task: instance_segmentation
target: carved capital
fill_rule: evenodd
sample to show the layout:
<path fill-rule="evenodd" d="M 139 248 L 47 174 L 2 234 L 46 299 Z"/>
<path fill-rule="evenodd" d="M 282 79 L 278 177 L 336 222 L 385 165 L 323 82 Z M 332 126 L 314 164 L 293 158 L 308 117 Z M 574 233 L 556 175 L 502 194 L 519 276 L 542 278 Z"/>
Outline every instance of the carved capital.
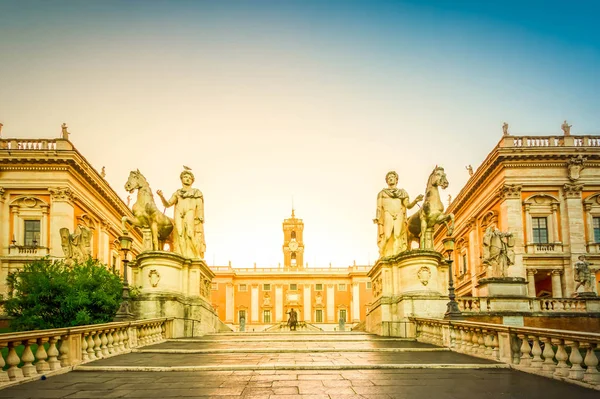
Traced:
<path fill-rule="evenodd" d="M 498 195 L 502 200 L 509 199 L 520 199 L 521 195 L 522 185 L 518 184 L 510 185 L 512 184 L 505 184 L 505 185 L 501 187 L 498 191 Z"/>
<path fill-rule="evenodd" d="M 537 270 L 535 269 L 527 269 L 527 275 L 530 276 L 534 276 L 537 272 Z"/>
<path fill-rule="evenodd" d="M 555 269 L 551 271 L 550 274 L 554 276 L 560 276 L 563 272 L 564 271 L 557 269 Z"/>
<path fill-rule="evenodd" d="M 71 189 L 67 187 L 60 187 L 58 188 L 50 188 L 48 189 L 51 195 L 52 200 L 55 201 L 73 201 L 75 198 L 75 196 Z"/>
<path fill-rule="evenodd" d="M 567 183 L 563 186 L 563 190 L 566 198 L 581 198 L 582 191 L 584 186 L 582 185 L 584 184 L 575 184 Z"/>
<path fill-rule="evenodd" d="M 5 199 L 5 189 L 2 187 L 0 187 L 0 201 L 4 201 Z"/>
<path fill-rule="evenodd" d="M 467 226 L 468 230 L 473 230 L 476 226 L 477 219 L 475 217 L 471 217 L 471 218 L 467 220 Z"/>

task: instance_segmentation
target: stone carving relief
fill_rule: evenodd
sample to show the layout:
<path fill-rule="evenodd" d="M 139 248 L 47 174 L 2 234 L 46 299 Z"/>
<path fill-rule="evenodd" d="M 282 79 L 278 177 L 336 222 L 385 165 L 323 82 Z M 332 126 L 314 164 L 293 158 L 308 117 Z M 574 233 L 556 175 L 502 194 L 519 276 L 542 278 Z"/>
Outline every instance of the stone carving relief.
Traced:
<path fill-rule="evenodd" d="M 61 239 L 61 244 L 65 258 L 66 263 L 70 264 L 74 262 L 85 262 L 91 255 L 91 242 L 93 234 L 91 229 L 84 225 L 79 224 L 73 233 L 70 233 L 68 228 L 61 228 L 59 231 Z"/>
<path fill-rule="evenodd" d="M 583 184 L 575 184 L 567 183 L 563 186 L 563 190 L 566 198 L 580 198 L 582 193 L 583 188 Z"/>
<path fill-rule="evenodd" d="M 580 154 L 578 156 L 570 159 L 568 163 L 568 175 L 569 179 L 573 182 L 577 181 L 580 177 L 580 173 L 584 168 L 584 163 L 587 159 Z"/>
<path fill-rule="evenodd" d="M 372 288 L 374 297 L 377 297 L 381 295 L 382 291 L 382 281 L 381 276 L 377 276 L 372 282 Z"/>
<path fill-rule="evenodd" d="M 55 201 L 73 201 L 75 198 L 75 196 L 71 189 L 67 187 L 60 187 L 58 188 L 50 188 L 48 189 L 51 195 L 52 200 Z"/>
<path fill-rule="evenodd" d="M 509 184 L 505 184 L 505 185 L 501 187 L 498 191 L 498 196 L 502 199 L 520 199 L 521 195 L 522 185 L 516 184 L 513 185 Z"/>
<path fill-rule="evenodd" d="M 317 293 L 315 298 L 316 304 L 317 305 L 323 305 L 323 297 L 321 293 Z"/>
<path fill-rule="evenodd" d="M 263 300 L 263 307 L 266 307 L 271 306 L 271 300 L 270 295 L 267 291 L 264 295 Z"/>
<path fill-rule="evenodd" d="M 148 275 L 148 276 L 150 284 L 153 287 L 157 287 L 159 283 L 160 279 L 160 275 L 156 269 L 151 269 Z"/>
<path fill-rule="evenodd" d="M 417 276 L 422 284 L 427 287 L 429 281 L 431 277 L 431 272 L 430 268 L 426 266 L 422 266 L 417 273 Z"/>

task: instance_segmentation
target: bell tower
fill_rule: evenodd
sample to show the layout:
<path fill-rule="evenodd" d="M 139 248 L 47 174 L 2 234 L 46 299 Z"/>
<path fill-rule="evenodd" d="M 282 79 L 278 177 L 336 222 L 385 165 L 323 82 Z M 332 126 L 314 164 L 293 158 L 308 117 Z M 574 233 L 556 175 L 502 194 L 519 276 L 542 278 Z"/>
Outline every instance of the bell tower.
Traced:
<path fill-rule="evenodd" d="M 303 229 L 304 225 L 302 220 L 295 217 L 294 209 L 292 208 L 291 218 L 284 219 L 283 224 L 284 242 L 282 247 L 284 256 L 284 270 L 300 270 L 304 269 L 303 255 L 304 251 L 303 236 Z"/>

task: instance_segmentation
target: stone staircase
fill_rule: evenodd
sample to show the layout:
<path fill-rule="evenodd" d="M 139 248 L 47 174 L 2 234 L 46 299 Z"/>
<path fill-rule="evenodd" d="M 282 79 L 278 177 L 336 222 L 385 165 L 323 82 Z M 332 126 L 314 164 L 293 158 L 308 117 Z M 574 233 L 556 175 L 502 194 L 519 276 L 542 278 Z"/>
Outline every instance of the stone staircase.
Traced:
<path fill-rule="evenodd" d="M 454 352 L 449 349 L 409 339 L 385 337 L 353 332 L 298 332 L 224 333 L 207 335 L 197 338 L 169 339 L 161 343 L 133 349 L 131 353 L 101 359 L 74 367 L 72 372 L 2 390 L 0 397 L 31 398 L 98 398 L 102 397 L 149 398 L 193 397 L 198 398 L 232 398 L 237 397 L 275 399 L 308 398 L 430 398 L 487 397 L 491 398 L 528 397 L 562 398 L 572 394 L 580 399 L 597 397 L 598 392 L 562 382 L 512 370 L 509 365 Z"/>

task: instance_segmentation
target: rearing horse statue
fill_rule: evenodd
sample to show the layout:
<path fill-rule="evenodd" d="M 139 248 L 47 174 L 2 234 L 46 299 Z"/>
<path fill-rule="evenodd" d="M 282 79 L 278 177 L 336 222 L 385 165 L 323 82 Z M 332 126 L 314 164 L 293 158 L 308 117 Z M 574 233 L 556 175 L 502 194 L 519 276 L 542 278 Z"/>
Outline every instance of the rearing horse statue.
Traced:
<path fill-rule="evenodd" d="M 443 167 L 436 166 L 430 175 L 428 179 L 423 205 L 421 209 L 416 213 L 410 216 L 408 220 L 408 242 L 419 241 L 419 248 L 424 249 L 433 250 L 433 230 L 436 224 L 444 223 L 448 230 L 448 234 L 451 235 L 454 228 L 454 213 L 444 214 L 444 206 L 441 200 L 438 187 L 447 188 L 449 184 L 447 180 Z"/>
<path fill-rule="evenodd" d="M 125 185 L 125 189 L 132 194 L 136 189 L 138 192 L 136 201 L 133 205 L 132 210 L 134 216 L 133 220 L 123 215 L 122 220 L 123 231 L 127 231 L 127 223 L 139 228 L 150 228 L 152 236 L 152 250 L 163 250 L 164 244 L 168 242 L 172 249 L 172 234 L 174 226 L 173 221 L 159 210 L 156 205 L 152 191 L 147 181 L 140 171 L 135 171 L 131 171 L 128 179 Z"/>

